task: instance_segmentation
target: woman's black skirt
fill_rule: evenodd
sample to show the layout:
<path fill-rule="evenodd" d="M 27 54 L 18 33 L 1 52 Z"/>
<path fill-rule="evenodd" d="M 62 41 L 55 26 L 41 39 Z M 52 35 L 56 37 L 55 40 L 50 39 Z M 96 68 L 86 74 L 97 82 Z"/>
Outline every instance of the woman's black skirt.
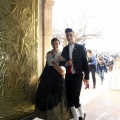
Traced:
<path fill-rule="evenodd" d="M 44 72 L 44 77 L 43 75 L 41 79 L 40 77 L 40 82 L 37 89 L 35 103 L 38 109 L 42 111 L 46 111 L 51 109 L 58 105 L 58 103 L 60 103 L 62 98 L 63 82 L 63 77 L 56 71 L 54 67 L 51 66 L 50 68 L 50 66 L 46 68 L 48 69 L 44 71 L 46 72 L 42 71 Z"/>

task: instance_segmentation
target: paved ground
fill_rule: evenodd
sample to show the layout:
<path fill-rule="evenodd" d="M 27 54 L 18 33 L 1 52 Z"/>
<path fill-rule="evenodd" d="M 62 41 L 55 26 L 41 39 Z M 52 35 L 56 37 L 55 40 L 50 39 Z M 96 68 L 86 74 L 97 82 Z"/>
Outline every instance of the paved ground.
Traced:
<path fill-rule="evenodd" d="M 102 86 L 101 84 L 101 82 L 98 76 L 97 79 L 98 77 L 97 82 L 97 88 L 95 90 L 91 88 L 89 89 L 91 90 L 83 90 L 82 93 L 81 97 L 82 101 L 81 102 L 83 103 L 83 107 L 85 110 L 87 114 L 86 120 L 120 120 L 120 91 L 116 91 L 112 90 L 109 89 L 109 79 L 110 73 L 107 73 L 105 76 L 105 80 L 103 84 Z"/>
<path fill-rule="evenodd" d="M 81 102 L 83 107 L 87 114 L 86 120 L 120 120 L 120 91 L 116 91 L 112 90 L 109 89 L 109 74 L 108 72 L 105 76 L 105 79 L 103 85 L 101 85 L 101 82 L 98 76 L 96 76 L 97 78 L 97 84 L 96 89 L 91 88 L 93 87 L 92 85 L 92 81 L 90 78 L 90 89 L 84 89 L 84 84 L 83 86 L 81 94 Z M 37 118 L 34 118 L 34 115 L 26 119 L 23 120 L 41 120 Z"/>

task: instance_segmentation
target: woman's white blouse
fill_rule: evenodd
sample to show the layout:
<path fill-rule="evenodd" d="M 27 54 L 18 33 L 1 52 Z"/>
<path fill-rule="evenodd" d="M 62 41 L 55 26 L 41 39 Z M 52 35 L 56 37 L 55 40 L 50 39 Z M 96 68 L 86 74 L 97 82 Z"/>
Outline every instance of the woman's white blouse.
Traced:
<path fill-rule="evenodd" d="M 58 65 L 59 63 L 58 56 L 61 56 L 61 52 L 59 50 L 53 57 L 52 52 L 53 51 L 49 51 L 47 54 L 46 58 L 47 62 L 48 65 L 51 66 L 52 66 L 52 61 L 55 61 Z"/>

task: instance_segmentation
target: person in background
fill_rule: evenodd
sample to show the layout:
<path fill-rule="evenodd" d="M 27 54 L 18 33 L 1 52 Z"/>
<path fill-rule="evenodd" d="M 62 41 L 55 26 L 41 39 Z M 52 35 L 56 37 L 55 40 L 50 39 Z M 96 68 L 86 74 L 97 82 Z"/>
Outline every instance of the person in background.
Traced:
<path fill-rule="evenodd" d="M 108 64 L 107 65 L 110 73 L 113 69 L 114 61 L 114 60 L 113 56 L 111 55 L 108 60 Z"/>
<path fill-rule="evenodd" d="M 110 74 L 110 79 L 109 86 L 111 90 L 119 90 L 120 92 L 120 56 L 117 56 L 114 63 L 113 69 L 110 73 L 111 75 Z"/>
<path fill-rule="evenodd" d="M 97 73 L 98 73 L 101 80 L 101 84 L 103 84 L 104 76 L 104 72 L 107 72 L 107 68 L 105 64 L 103 59 L 99 58 L 97 64 Z"/>
<path fill-rule="evenodd" d="M 91 73 L 93 82 L 93 89 L 97 88 L 96 87 L 96 75 L 95 77 L 96 69 L 96 57 L 92 55 L 92 51 L 88 49 L 87 52 L 87 58 L 89 66 L 89 72 Z M 85 88 L 85 89 L 89 89 L 89 84 L 87 84 Z"/>

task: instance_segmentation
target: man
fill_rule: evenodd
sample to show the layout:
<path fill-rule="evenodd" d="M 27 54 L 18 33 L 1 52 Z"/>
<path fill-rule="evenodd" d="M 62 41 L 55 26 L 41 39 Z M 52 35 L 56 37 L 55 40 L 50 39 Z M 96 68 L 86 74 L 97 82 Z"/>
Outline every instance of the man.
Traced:
<path fill-rule="evenodd" d="M 90 73 L 91 71 L 93 83 L 93 89 L 97 88 L 96 87 L 96 79 L 95 75 L 96 71 L 96 58 L 93 54 L 92 56 L 92 51 L 91 50 L 87 50 L 87 56 L 89 67 L 90 72 L 89 70 Z M 89 89 L 89 84 L 87 84 L 85 88 L 85 89 Z"/>
<path fill-rule="evenodd" d="M 89 76 L 89 69 L 87 60 L 86 56 L 86 52 L 84 46 L 79 44 L 76 44 L 75 41 L 75 36 L 74 32 L 71 28 L 67 28 L 65 31 L 67 42 L 68 40 L 68 45 L 64 47 L 62 52 L 61 56 L 66 59 L 66 62 L 64 62 L 64 66 L 66 67 L 65 81 L 66 89 L 66 94 L 68 102 L 68 104 L 71 110 L 74 120 L 85 120 L 86 114 L 84 113 L 80 103 L 79 102 L 79 98 L 81 90 L 82 84 L 82 80 L 84 80 L 84 83 L 87 84 L 88 84 Z M 77 108 L 80 114 L 80 117 L 78 117 L 76 112 L 76 108 Z M 84 79 L 83 76 L 83 71 L 84 73 Z"/>

